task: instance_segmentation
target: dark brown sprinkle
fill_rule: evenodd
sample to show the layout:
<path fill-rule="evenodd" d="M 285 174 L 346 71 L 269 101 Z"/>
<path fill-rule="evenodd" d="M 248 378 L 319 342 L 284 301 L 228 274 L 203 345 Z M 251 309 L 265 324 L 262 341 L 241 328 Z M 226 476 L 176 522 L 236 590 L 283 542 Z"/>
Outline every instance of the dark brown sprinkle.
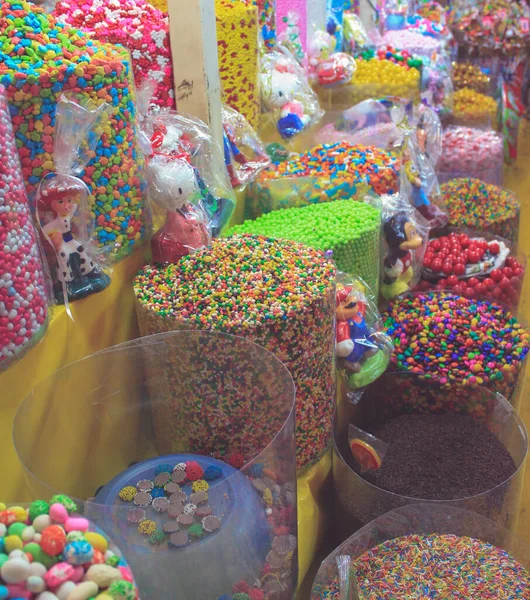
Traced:
<path fill-rule="evenodd" d="M 196 512 L 196 516 L 201 518 L 204 517 L 208 516 L 212 514 L 213 510 L 210 506 L 202 506 L 197 508 Z"/>
<path fill-rule="evenodd" d="M 169 538 L 169 544 L 176 547 L 182 547 L 187 545 L 188 541 L 188 532 L 184 530 L 181 530 L 171 534 Z"/>
<path fill-rule="evenodd" d="M 157 475 L 154 482 L 155 486 L 160 487 L 164 487 L 166 483 L 170 480 L 170 474 L 165 472 Z"/>
<path fill-rule="evenodd" d="M 293 549 L 291 540 L 290 540 L 289 536 L 276 536 L 273 540 L 272 545 L 273 549 L 281 555 L 285 555 L 286 554 Z"/>
<path fill-rule="evenodd" d="M 263 481 L 262 479 L 253 479 L 252 482 L 253 487 L 260 492 L 263 492 L 267 487 Z"/>
<path fill-rule="evenodd" d="M 185 471 L 181 470 L 174 470 L 171 476 L 171 480 L 176 483 L 179 484 L 185 481 L 187 477 Z"/>
<path fill-rule="evenodd" d="M 171 503 L 167 511 L 168 516 L 175 519 L 183 513 L 183 511 L 184 507 L 182 503 Z"/>
<path fill-rule="evenodd" d="M 134 524 L 138 524 L 146 519 L 146 513 L 144 509 L 138 508 L 133 508 L 128 511 L 127 515 L 127 519 L 130 523 Z"/>
<path fill-rule="evenodd" d="M 146 507 L 150 505 L 152 500 L 151 494 L 147 492 L 141 491 L 136 494 L 134 498 L 134 504 L 140 507 Z"/>
<path fill-rule="evenodd" d="M 179 524 L 180 525 L 184 527 L 188 527 L 192 525 L 193 524 L 195 520 L 193 516 L 189 514 L 183 513 L 179 515 L 177 520 Z"/>
<path fill-rule="evenodd" d="M 197 505 L 201 504 L 207 501 L 208 499 L 208 495 L 204 492 L 195 492 L 197 493 L 192 493 L 190 497 L 190 502 Z"/>
<path fill-rule="evenodd" d="M 187 501 L 188 499 L 186 493 L 182 491 L 177 491 L 171 495 L 169 499 L 171 504 L 178 503 L 183 503 Z"/>
<path fill-rule="evenodd" d="M 149 492 L 154 489 L 154 485 L 152 481 L 147 479 L 143 479 L 138 482 L 136 487 L 139 491 L 144 492 Z"/>
<path fill-rule="evenodd" d="M 374 435 L 389 445 L 380 468 L 374 472 L 367 472 L 362 476 L 381 488 L 394 493 L 411 497 L 432 500 L 452 500 L 476 495 L 492 489 L 502 483 L 516 471 L 516 466 L 509 452 L 496 436 L 483 425 L 469 417 L 451 413 L 436 415 L 405 415 L 390 420 L 374 431 Z"/>
<path fill-rule="evenodd" d="M 266 562 L 274 569 L 277 569 L 283 566 L 285 559 L 284 557 L 274 550 L 271 550 L 267 556 Z"/>
<path fill-rule="evenodd" d="M 180 487 L 177 483 L 171 482 L 170 482 L 165 485 L 165 489 L 166 493 L 171 494 L 169 495 L 176 493 L 180 491 Z"/>
<path fill-rule="evenodd" d="M 168 521 L 164 523 L 162 528 L 164 532 L 169 534 L 174 533 L 180 530 L 179 524 L 175 521 Z"/>
<path fill-rule="evenodd" d="M 170 507 L 170 503 L 168 499 L 164 497 L 158 497 L 153 500 L 152 505 L 153 503 L 153 508 L 158 512 L 162 512 L 166 511 Z"/>
<path fill-rule="evenodd" d="M 206 516 L 202 521 L 202 525 L 205 531 L 210 533 L 215 531 L 220 528 L 222 522 L 220 518 L 216 516 Z"/>

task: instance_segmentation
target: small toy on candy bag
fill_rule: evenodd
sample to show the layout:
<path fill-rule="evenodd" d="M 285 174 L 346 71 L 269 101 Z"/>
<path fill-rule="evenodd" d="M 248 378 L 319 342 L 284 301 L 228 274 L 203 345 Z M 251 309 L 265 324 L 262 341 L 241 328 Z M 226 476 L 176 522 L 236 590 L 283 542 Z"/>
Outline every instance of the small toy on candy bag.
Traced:
<path fill-rule="evenodd" d="M 367 284 L 360 278 L 338 273 L 337 278 L 336 301 L 336 345 L 335 350 L 338 361 L 337 365 L 347 382 L 347 396 L 354 403 L 358 401 L 362 394 L 362 389 L 377 379 L 386 369 L 392 349 L 392 343 L 386 335 L 382 333 L 380 326 L 380 316 L 370 294 Z"/>
<path fill-rule="evenodd" d="M 342 52 L 335 52 L 336 42 L 336 38 L 324 31 L 318 30 L 314 34 L 309 47 L 309 67 L 310 79 L 312 83 L 317 83 L 323 87 L 335 87 L 346 84 L 350 82 L 355 72 L 355 60 L 349 55 Z"/>
<path fill-rule="evenodd" d="M 72 97 L 63 96 L 57 106 L 53 161 L 55 166 L 55 172 L 45 177 L 38 186 L 36 198 L 36 217 L 44 238 L 48 244 L 47 248 L 56 298 L 59 303 L 66 303 L 105 289 L 110 283 L 110 278 L 102 269 L 91 246 L 91 230 L 93 226 L 89 203 L 91 192 L 85 183 L 78 177 L 95 154 L 95 148 L 105 129 L 105 123 L 112 109 L 108 104 L 102 104 L 98 107 L 82 99 L 80 105 Z"/>

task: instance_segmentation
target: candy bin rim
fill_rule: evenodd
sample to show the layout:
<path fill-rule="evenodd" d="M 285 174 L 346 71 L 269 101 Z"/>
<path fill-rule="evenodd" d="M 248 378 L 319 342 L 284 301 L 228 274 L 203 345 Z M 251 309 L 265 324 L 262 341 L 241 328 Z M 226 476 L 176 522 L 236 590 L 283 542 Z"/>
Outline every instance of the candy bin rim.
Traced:
<path fill-rule="evenodd" d="M 266 356 L 284 369 L 287 380 L 291 385 L 292 393 L 291 406 L 282 425 L 264 447 L 254 457 L 241 466 L 241 471 L 247 468 L 273 445 L 294 417 L 296 408 L 296 388 L 290 372 L 281 360 L 264 347 L 246 338 L 216 331 L 191 329 L 191 330 L 165 332 L 141 337 L 100 350 L 92 354 L 67 364 L 37 383 L 26 397 L 20 402 L 13 420 L 12 431 L 12 442 L 18 458 L 24 470 L 26 478 L 30 477 L 52 493 L 62 493 L 62 491 L 51 486 L 34 473 L 27 465 L 17 441 L 17 431 L 19 427 L 19 420 L 23 420 L 24 412 L 29 408 L 35 392 L 43 385 L 67 370 L 74 365 L 78 365 L 92 358 L 149 345 L 151 347 L 155 346 L 167 338 L 185 337 L 191 335 L 205 335 L 234 340 L 259 349 Z M 78 498 L 73 494 L 68 494 L 74 501 L 78 501 L 85 505 L 90 500 Z M 90 501 L 92 507 L 107 506 Z M 234 476 L 229 474 L 228 479 Z"/>
<path fill-rule="evenodd" d="M 442 507 L 454 505 L 461 510 L 457 505 L 464 501 L 476 499 L 491 494 L 508 483 L 512 479 L 521 475 L 529 455 L 530 443 L 527 429 L 523 421 L 511 403 L 501 394 L 488 389 L 484 386 L 476 385 L 472 388 L 479 388 L 485 393 L 494 397 L 507 409 L 521 435 L 521 439 L 524 446 L 524 456 L 514 472 L 499 484 L 492 488 L 478 494 L 445 500 L 436 500 L 413 497 L 395 493 L 379 487 L 366 479 L 352 469 L 338 446 L 337 433 L 339 416 L 338 407 L 333 418 L 332 432 L 333 444 L 333 460 L 340 460 L 357 479 L 361 480 L 362 484 L 372 489 L 375 493 L 387 495 L 396 499 L 402 499 L 408 502 L 406 506 L 419 504 L 438 505 Z M 408 373 L 404 371 L 388 371 L 381 377 L 396 376 L 420 380 L 422 374 Z"/>

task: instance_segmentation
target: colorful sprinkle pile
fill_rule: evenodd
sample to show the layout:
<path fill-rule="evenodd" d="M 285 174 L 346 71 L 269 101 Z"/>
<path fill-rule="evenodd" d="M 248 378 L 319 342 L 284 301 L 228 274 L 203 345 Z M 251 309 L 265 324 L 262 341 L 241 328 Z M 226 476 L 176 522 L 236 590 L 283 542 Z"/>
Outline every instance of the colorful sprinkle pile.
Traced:
<path fill-rule="evenodd" d="M 337 143 L 320 145 L 305 153 L 289 155 L 288 160 L 273 163 L 269 168 L 263 171 L 257 181 L 250 185 L 247 193 L 246 214 L 247 218 L 255 218 L 274 209 L 359 197 L 372 190 L 379 194 L 388 194 L 397 192 L 399 185 L 399 163 L 396 156 L 372 146 L 353 145 L 347 142 Z"/>
<path fill-rule="evenodd" d="M 273 49 L 276 42 L 276 25 L 275 21 L 276 7 L 276 0 L 254 0 L 254 4 L 257 4 L 259 15 L 259 28 L 266 47 L 269 49 Z"/>
<path fill-rule="evenodd" d="M 37 234 L 33 224 L 25 190 L 8 107 L 3 88 L 0 85 L 0 271 L 1 275 L 0 294 L 0 371 L 22 355 L 25 350 L 38 341 L 45 331 L 47 323 L 47 302 L 43 266 L 39 250 Z"/>
<path fill-rule="evenodd" d="M 421 374 L 441 384 L 483 385 L 502 394 L 509 400 L 516 384 L 529 348 L 529 335 L 513 315 L 498 305 L 486 300 L 474 300 L 448 293 L 431 293 L 414 294 L 391 302 L 383 316 L 385 330 L 394 341 L 395 351 L 391 359 L 397 369 Z"/>
<path fill-rule="evenodd" d="M 449 225 L 455 227 L 462 227 L 501 236 L 513 242 L 517 242 L 519 231 L 520 204 L 515 194 L 496 186 L 485 183 L 476 179 L 461 178 L 449 181 L 441 186 L 441 198 L 449 217 Z"/>
<path fill-rule="evenodd" d="M 489 91 L 491 83 L 489 76 L 481 70 L 478 66 L 467 63 L 453 63 L 452 81 L 455 90 L 466 88 L 472 89 L 479 93 L 485 94 Z"/>
<path fill-rule="evenodd" d="M 525 598 L 530 585 L 530 574 L 506 551 L 480 540 L 467 537 L 434 535 L 411 535 L 390 540 L 370 550 L 354 561 L 361 598 L 368 600 L 394 600 L 401 597 L 410 600 L 421 600 L 429 598 L 438 598 L 496 600 L 512 600 Z M 321 600 L 340 598 L 339 580 L 335 579 L 316 596 Z"/>
<path fill-rule="evenodd" d="M 111 0 L 105 3 L 100 0 L 61 0 L 56 6 L 53 14 L 62 22 L 91 34 L 99 41 L 123 45 L 131 52 L 133 69 L 136 87 L 140 87 L 145 79 L 157 81 L 158 85 L 153 95 L 153 102 L 163 107 L 175 108 L 174 86 L 169 41 L 168 16 L 152 6 L 145 0 Z"/>
<path fill-rule="evenodd" d="M 496 121 L 498 108 L 497 103 L 494 98 L 478 92 L 469 88 L 463 88 L 454 92 L 453 100 L 453 116 L 457 121 L 461 121 L 467 124 L 484 125 L 494 125 Z"/>
<path fill-rule="evenodd" d="M 106 102 L 116 109 L 96 148 L 96 158 L 90 162 L 82 177 L 92 192 L 92 213 L 95 223 L 93 235 L 99 245 L 116 254 L 129 252 L 144 235 L 144 208 L 139 172 L 143 165 L 143 157 L 136 149 L 135 96 L 131 69 L 127 50 L 91 40 L 84 34 L 56 21 L 52 16 L 45 15 L 40 8 L 23 0 L 6 0 L 0 4 L 0 83 L 5 86 L 27 190 L 31 195 L 42 178 L 54 170 L 53 151 L 56 104 L 63 93 L 76 93 L 97 103 Z"/>
<path fill-rule="evenodd" d="M 60 598 L 81 599 L 93 597 L 126 600 L 136 600 L 138 592 L 131 571 L 109 539 L 86 519 L 75 514 L 76 506 L 67 496 L 53 496 L 49 503 L 38 499 L 27 508 L 0 503 L 0 598 Z"/>
<path fill-rule="evenodd" d="M 480 129 L 456 126 L 444 130 L 442 140 L 442 152 L 437 167 L 439 181 L 442 183 L 456 177 L 469 177 L 476 178 L 494 185 L 502 185 L 503 179 L 504 153 L 502 136 L 492 129 Z"/>
<path fill-rule="evenodd" d="M 220 78 L 224 95 L 223 101 L 231 107 L 241 113 L 254 128 L 258 125 L 260 106 L 260 94 L 258 82 L 259 73 L 258 58 L 258 14 L 257 7 L 249 0 L 215 0 Z"/>
<path fill-rule="evenodd" d="M 381 211 L 369 204 L 359 202 L 336 201 L 328 203 L 308 205 L 304 207 L 273 211 L 253 221 L 246 221 L 242 224 L 232 228 L 226 235 L 246 233 L 256 234 L 295 241 L 323 251 L 331 250 L 338 269 L 343 272 L 362 277 L 373 291 L 377 291 L 379 278 L 379 262 Z"/>
<path fill-rule="evenodd" d="M 333 286 L 335 271 L 333 264 L 318 251 L 296 243 L 257 236 L 234 236 L 227 239 L 216 239 L 211 246 L 166 267 L 147 266 L 137 276 L 134 286 L 137 303 L 137 314 L 142 335 L 179 329 L 211 329 L 245 337 L 265 347 L 287 366 L 294 380 L 297 391 L 297 451 L 298 467 L 302 468 L 321 456 L 329 443 L 334 402 L 333 351 L 333 325 L 335 308 Z M 240 409 L 246 411 L 255 399 L 249 387 L 249 397 L 241 399 Z M 248 435 L 260 437 L 260 423 L 248 428 Z M 204 422 L 197 425 L 204 438 Z M 247 417 L 252 423 L 252 410 Z"/>

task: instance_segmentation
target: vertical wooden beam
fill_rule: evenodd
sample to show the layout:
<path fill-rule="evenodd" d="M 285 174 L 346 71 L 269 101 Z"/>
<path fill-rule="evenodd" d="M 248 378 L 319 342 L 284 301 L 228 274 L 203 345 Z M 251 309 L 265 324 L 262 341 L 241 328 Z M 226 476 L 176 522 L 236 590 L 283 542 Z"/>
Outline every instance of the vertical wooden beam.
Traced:
<path fill-rule="evenodd" d="M 179 112 L 197 117 L 209 125 L 216 140 L 222 147 L 221 91 L 219 73 L 214 0 L 168 0 L 169 28 L 177 108 Z"/>

